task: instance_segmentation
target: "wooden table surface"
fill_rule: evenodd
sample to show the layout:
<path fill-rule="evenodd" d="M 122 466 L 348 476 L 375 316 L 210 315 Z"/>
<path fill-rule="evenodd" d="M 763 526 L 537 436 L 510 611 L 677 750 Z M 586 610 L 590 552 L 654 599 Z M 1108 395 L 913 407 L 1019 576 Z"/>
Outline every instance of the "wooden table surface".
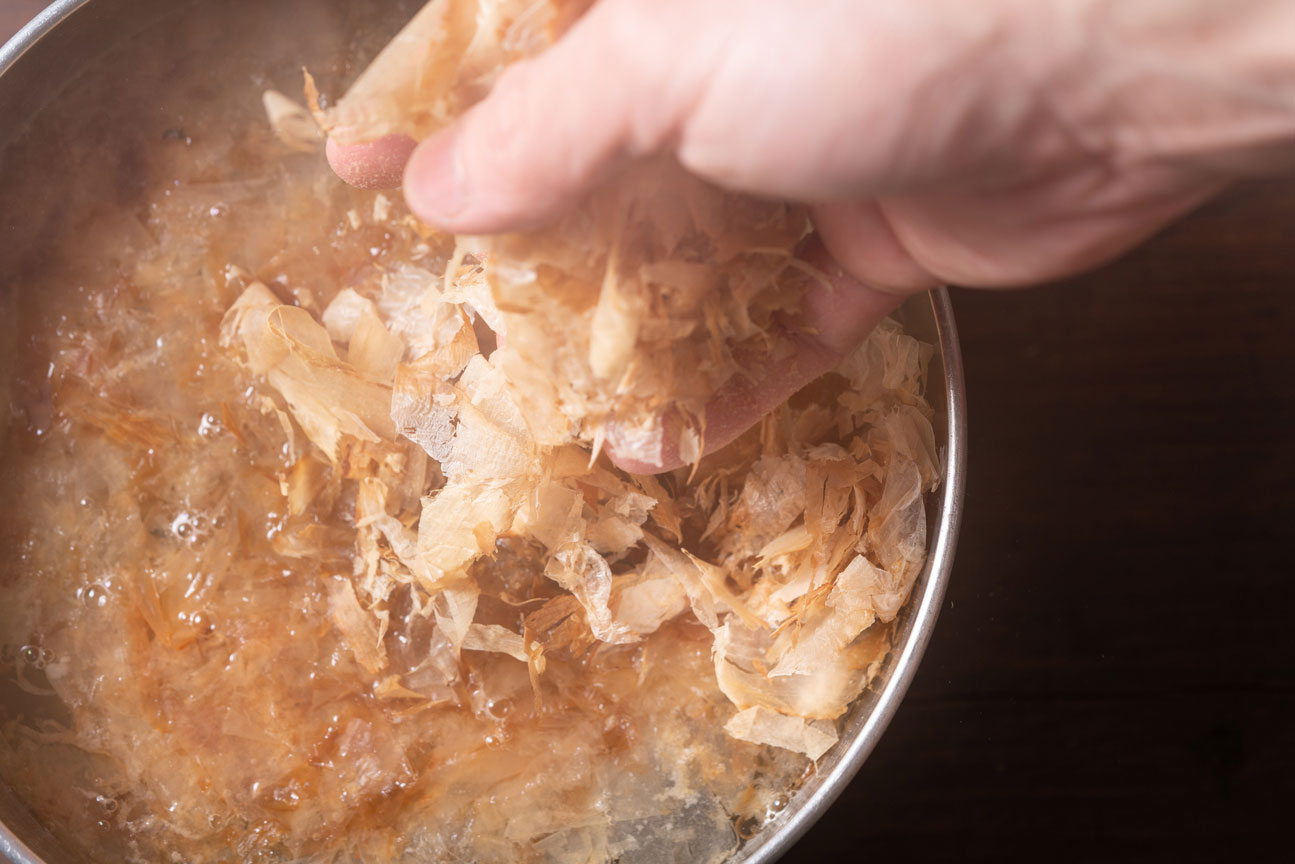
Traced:
<path fill-rule="evenodd" d="M 1063 284 L 1013 293 L 955 291 L 954 302 L 966 363 L 970 426 L 966 516 L 949 594 L 932 644 L 902 707 L 878 748 L 839 802 L 784 861 L 888 860 L 1210 861 L 1270 856 L 1286 839 L 1289 806 L 1295 792 L 1295 392 L 1295 182 L 1237 187 L 1113 266 Z M 35 0 L 0 0 L 0 36 L 14 31 L 43 5 Z"/>

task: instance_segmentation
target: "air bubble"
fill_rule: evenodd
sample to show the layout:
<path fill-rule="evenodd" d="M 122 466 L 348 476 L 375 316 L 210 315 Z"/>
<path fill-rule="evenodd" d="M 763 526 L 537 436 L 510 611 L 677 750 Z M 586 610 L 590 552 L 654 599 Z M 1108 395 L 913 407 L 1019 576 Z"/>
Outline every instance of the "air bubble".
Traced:
<path fill-rule="evenodd" d="M 205 535 L 206 521 L 203 516 L 182 511 L 174 517 L 170 525 L 171 532 L 179 539 L 192 543 Z"/>
<path fill-rule="evenodd" d="M 790 801 L 789 797 L 783 793 L 777 793 L 769 802 L 766 808 L 765 819 L 766 823 L 772 820 L 787 808 Z"/>
<path fill-rule="evenodd" d="M 198 431 L 199 435 L 204 438 L 209 439 L 216 437 L 224 431 L 223 426 L 220 419 L 213 414 L 209 412 L 203 414 L 200 420 Z"/>
<path fill-rule="evenodd" d="M 280 807 L 291 809 L 295 809 L 300 804 L 301 798 L 297 791 L 290 786 L 275 788 L 271 793 L 272 800 Z"/>
<path fill-rule="evenodd" d="M 29 644 L 19 647 L 17 658 L 34 669 L 41 670 L 54 658 L 50 650 L 39 645 Z"/>
<path fill-rule="evenodd" d="M 740 839 L 744 840 L 748 840 L 754 836 L 759 831 L 762 826 L 760 818 L 756 816 L 738 817 L 734 824 L 734 829 Z"/>

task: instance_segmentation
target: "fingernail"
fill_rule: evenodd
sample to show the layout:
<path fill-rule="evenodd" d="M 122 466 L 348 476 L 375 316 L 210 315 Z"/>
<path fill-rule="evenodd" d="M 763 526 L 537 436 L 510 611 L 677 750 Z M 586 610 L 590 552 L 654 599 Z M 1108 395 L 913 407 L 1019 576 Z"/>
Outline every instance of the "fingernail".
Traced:
<path fill-rule="evenodd" d="M 405 194 L 411 210 L 425 223 L 447 228 L 465 208 L 468 198 L 468 183 L 459 152 L 457 134 L 450 129 L 428 139 L 416 150 L 406 169 L 404 181 Z"/>
<path fill-rule="evenodd" d="M 326 144 L 326 153 L 330 165 L 340 178 L 351 185 L 364 189 L 388 189 L 400 187 L 405 166 L 415 146 L 413 139 L 403 135 L 389 135 L 372 142 L 344 145 L 337 142 L 346 139 L 330 137 Z"/>

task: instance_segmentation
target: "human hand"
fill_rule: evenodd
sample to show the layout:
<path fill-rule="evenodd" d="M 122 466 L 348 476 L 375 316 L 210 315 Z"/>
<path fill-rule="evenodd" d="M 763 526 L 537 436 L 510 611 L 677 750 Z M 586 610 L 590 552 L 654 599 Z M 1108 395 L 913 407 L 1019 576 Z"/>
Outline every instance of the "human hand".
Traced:
<path fill-rule="evenodd" d="M 973 286 L 1026 285 L 1079 271 L 1110 259 L 1205 199 L 1238 171 L 1269 165 L 1276 146 L 1295 138 L 1295 73 L 1278 34 L 1292 32 L 1293 11 L 1279 0 L 1143 0 L 1117 5 L 1094 0 L 960 2 L 939 0 L 900 4 L 879 0 L 747 3 L 740 0 L 601 0 L 552 50 L 507 69 L 489 96 L 456 123 L 417 146 L 403 173 L 405 192 L 413 211 L 428 223 L 463 234 L 511 230 L 538 224 L 578 199 L 595 183 L 638 159 L 669 151 L 690 171 L 731 189 L 811 203 L 824 266 L 836 260 L 835 285 L 806 300 L 795 364 L 767 364 L 743 393 L 725 394 L 707 412 L 708 427 L 737 431 L 707 438 L 717 447 L 848 351 L 904 296 L 946 281 Z M 378 180 L 375 153 L 395 166 L 411 148 L 408 140 L 388 139 L 361 151 L 330 145 L 330 159 L 344 178 Z"/>

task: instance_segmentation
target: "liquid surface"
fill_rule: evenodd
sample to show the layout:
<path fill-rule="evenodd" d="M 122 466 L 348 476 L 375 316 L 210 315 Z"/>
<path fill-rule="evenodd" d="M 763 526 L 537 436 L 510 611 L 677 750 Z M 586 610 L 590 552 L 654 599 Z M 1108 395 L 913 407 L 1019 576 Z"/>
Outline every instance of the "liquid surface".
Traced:
<path fill-rule="evenodd" d="M 5 157 L 4 294 L 10 416 L 4 434 L 0 655 L 0 773 L 77 859 L 98 861 L 571 860 L 716 861 L 737 845 L 737 833 L 777 811 L 810 764 L 802 755 L 734 740 L 722 730 L 733 709 L 715 684 L 707 629 L 681 618 L 636 644 L 550 650 L 537 700 L 526 665 L 502 654 L 465 650 L 457 660 L 408 588 L 391 594 L 383 675 L 374 676 L 336 623 L 334 591 L 353 571 L 356 480 L 341 469 L 324 469 L 307 511 L 292 513 L 283 489 L 303 459 L 266 403 L 267 390 L 219 338 L 225 312 L 253 278 L 316 316 L 345 287 L 372 296 L 381 275 L 412 259 L 434 273 L 451 250 L 399 220 L 399 203 L 336 184 L 319 154 L 295 154 L 277 142 L 261 114 L 260 93 L 269 86 L 297 94 L 303 59 L 326 87 L 350 79 L 403 16 L 401 8 L 374 15 L 366 4 L 278 4 L 280 17 L 238 2 L 145 33 L 100 68 L 132 68 L 126 79 L 92 72 L 74 84 Z M 494 561 L 479 568 L 479 622 L 512 626 L 558 594 L 532 545 L 502 538 Z M 411 471 L 419 448 L 403 441 L 390 454 L 412 500 L 435 487 L 435 470 Z"/>

